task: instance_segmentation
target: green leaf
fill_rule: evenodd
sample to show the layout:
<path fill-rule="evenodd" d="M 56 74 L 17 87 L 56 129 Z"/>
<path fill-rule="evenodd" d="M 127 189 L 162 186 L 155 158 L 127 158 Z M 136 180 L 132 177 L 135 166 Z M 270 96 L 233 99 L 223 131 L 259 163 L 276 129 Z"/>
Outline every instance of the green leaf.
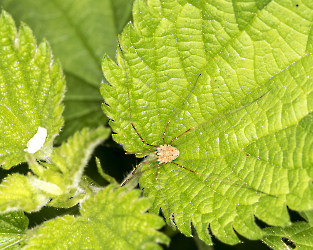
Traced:
<path fill-rule="evenodd" d="M 25 244 L 24 240 L 25 240 L 27 225 L 28 227 L 28 219 L 24 214 L 23 212 L 19 211 L 15 212 L 13 212 L 0 215 L 0 233 L 1 231 L 0 238 L 0 245 L 1 249 L 21 249 L 21 247 Z"/>
<path fill-rule="evenodd" d="M 82 179 L 83 170 L 86 166 L 88 161 L 96 146 L 109 136 L 110 132 L 108 128 L 99 127 L 98 129 L 91 131 L 87 128 L 77 133 L 65 143 L 59 147 L 54 149 L 52 154 L 48 162 L 37 163 L 34 157 L 29 155 L 27 160 L 31 169 L 36 175 L 29 174 L 28 176 L 17 174 L 10 175 L 3 180 L 0 187 L 0 212 L 20 210 L 28 212 L 38 211 L 43 206 L 52 198 L 48 205 L 59 207 L 69 207 L 75 205 L 82 199 L 87 197 L 93 193 L 89 191 Z"/>
<path fill-rule="evenodd" d="M 61 115 L 63 107 L 60 103 L 64 95 L 65 84 L 60 65 L 58 61 L 52 62 L 52 57 L 50 48 L 47 41 L 43 40 L 37 47 L 33 34 L 29 27 L 22 23 L 18 35 L 17 34 L 14 22 L 11 16 L 3 11 L 0 17 L 0 91 L 0 164 L 6 169 L 25 161 L 25 152 L 34 153 L 37 158 L 42 159 L 46 159 L 51 154 L 52 148 L 52 142 L 59 132 L 63 122 Z M 42 140 L 38 142 L 39 129 L 41 128 L 46 134 Z M 32 150 L 35 146 L 36 152 Z M 31 138 L 34 138 L 31 144 Z"/>
<path fill-rule="evenodd" d="M 151 197 L 154 201 L 151 211 L 158 214 L 160 206 L 167 219 L 172 218 L 178 229 L 187 236 L 191 236 L 190 223 L 194 225 L 200 238 L 207 243 L 211 243 L 208 228 L 222 241 L 231 244 L 240 243 L 234 231 L 250 239 L 259 239 L 263 234 L 254 221 L 254 215 L 271 225 L 285 226 L 290 224 L 286 205 L 295 210 L 313 209 L 312 168 L 313 159 L 311 151 L 313 139 L 312 121 L 313 101 L 312 38 L 313 4 L 296 4 L 283 0 L 273 2 L 265 1 L 254 3 L 215 1 L 162 1 L 150 0 L 147 5 L 143 0 L 137 0 L 134 4 L 134 27 L 130 24 L 126 26 L 120 38 L 123 54 L 118 50 L 118 66 L 106 55 L 103 64 L 103 72 L 110 85 L 102 84 L 101 91 L 106 103 L 102 108 L 111 119 L 110 124 L 115 132 L 113 138 L 127 150 L 140 156 L 149 155 L 147 164 L 142 164 L 140 184 L 145 196 Z M 158 164 L 154 152 L 157 146 L 170 144 L 179 150 L 179 157 L 172 162 Z"/>
<path fill-rule="evenodd" d="M 304 221 L 294 223 L 290 226 L 282 228 L 283 227 L 270 227 L 263 230 L 267 235 L 262 240 L 266 245 L 273 249 L 287 249 L 285 250 L 294 249 L 305 249 L 309 250 L 313 248 L 313 211 L 307 211 L 305 212 L 301 212 L 301 214 L 308 222 L 302 222 Z"/>
<path fill-rule="evenodd" d="M 0 215 L 0 245 L 1 249 L 11 250 L 14 249 L 21 249 L 21 248 L 24 244 L 25 237 L 26 235 L 26 231 L 28 224 L 28 219 L 24 214 L 24 213 L 20 211 L 15 211 L 17 212 L 13 212 Z"/>
<path fill-rule="evenodd" d="M 32 28 L 37 39 L 47 38 L 50 43 L 56 58 L 59 58 L 62 63 L 67 82 L 67 90 L 64 101 L 65 110 L 63 115 L 65 120 L 65 125 L 57 139 L 57 143 L 60 143 L 70 136 L 84 127 L 88 127 L 95 128 L 108 122 L 101 109 L 102 98 L 99 92 L 99 84 L 104 79 L 101 70 L 101 61 L 105 52 L 110 54 L 113 57 L 116 51 L 116 35 L 122 31 L 122 27 L 130 20 L 132 0 L 121 0 L 117 1 L 101 0 L 86 0 L 80 1 L 70 0 L 64 1 L 60 0 L 52 1 L 24 0 L 22 1 L 16 0 L 0 0 L 0 4 L 5 10 L 9 11 L 17 22 L 22 21 L 26 23 Z"/>
<path fill-rule="evenodd" d="M 11 211 L 22 210 L 26 212 L 30 212 L 37 211 L 49 201 L 49 197 L 47 196 L 41 191 L 34 187 L 29 177 L 22 175 L 18 174 L 8 175 L 1 183 L 0 190 L 0 212 L 7 212 Z"/>
<path fill-rule="evenodd" d="M 43 167 L 30 158 L 29 160 L 29 164 L 34 173 L 38 175 L 39 178 L 35 177 L 31 178 L 30 180 L 34 186 L 43 191 L 48 195 L 55 198 L 48 204 L 52 206 L 60 206 L 60 202 L 65 205 L 65 201 L 73 202 L 73 198 L 69 201 L 74 195 L 79 197 L 76 203 L 83 197 L 77 196 L 86 190 L 77 191 L 81 189 L 79 187 L 84 169 L 87 165 L 88 161 L 96 146 L 97 146 L 110 135 L 110 129 L 101 127 L 92 131 L 87 128 L 83 129 L 81 132 L 77 132 L 58 148 L 55 148 L 48 163 L 42 163 Z"/>
<path fill-rule="evenodd" d="M 157 216 L 152 214 L 144 213 L 151 205 L 151 201 L 146 198 L 137 198 L 140 194 L 140 190 L 134 190 L 127 193 L 125 188 L 116 189 L 116 185 L 110 185 L 103 190 L 100 190 L 97 194 L 82 204 L 81 217 L 66 216 L 44 223 L 42 227 L 37 230 L 34 235 L 29 241 L 25 249 L 51 249 L 51 247 L 61 249 L 95 249 L 163 249 L 155 243 L 169 244 L 169 238 L 156 230 L 164 225 L 163 220 Z M 69 241 L 68 235 L 72 235 Z"/>

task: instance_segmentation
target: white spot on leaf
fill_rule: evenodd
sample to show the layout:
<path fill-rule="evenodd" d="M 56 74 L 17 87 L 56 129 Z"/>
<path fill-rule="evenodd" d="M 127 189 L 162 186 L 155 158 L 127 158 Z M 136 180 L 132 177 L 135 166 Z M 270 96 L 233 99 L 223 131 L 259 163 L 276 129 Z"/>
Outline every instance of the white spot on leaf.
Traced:
<path fill-rule="evenodd" d="M 47 131 L 46 129 L 42 127 L 38 127 L 38 130 L 36 134 L 28 141 L 27 145 L 27 149 L 24 149 L 24 151 L 25 151 L 32 154 L 37 152 L 37 151 L 41 149 L 45 142 L 45 140 L 47 136 Z"/>

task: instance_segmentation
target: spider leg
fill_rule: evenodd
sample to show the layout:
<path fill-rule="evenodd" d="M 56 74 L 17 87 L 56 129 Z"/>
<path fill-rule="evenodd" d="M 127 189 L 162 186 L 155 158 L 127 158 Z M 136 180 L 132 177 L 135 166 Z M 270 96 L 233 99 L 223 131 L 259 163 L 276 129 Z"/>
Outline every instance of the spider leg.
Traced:
<path fill-rule="evenodd" d="M 158 164 L 157 170 L 155 174 L 155 179 L 159 188 L 160 192 L 161 192 L 162 196 L 167 208 L 168 214 L 168 218 L 171 223 L 171 224 L 175 225 L 171 218 L 171 216 L 168 203 L 162 190 L 159 183 L 158 179 L 157 179 L 159 171 L 159 167 L 165 163 L 160 163 L 162 164 Z"/>
<path fill-rule="evenodd" d="M 153 150 L 150 150 L 142 152 L 125 152 L 125 154 L 137 154 L 135 155 L 143 154 L 155 151 L 155 149 L 151 149 Z"/>
<path fill-rule="evenodd" d="M 130 97 L 130 91 L 128 77 L 126 66 L 126 61 L 124 55 L 124 53 L 121 46 L 120 42 L 118 40 L 118 46 L 120 50 L 123 60 L 125 68 L 125 76 L 127 85 L 128 95 L 128 105 L 130 116 L 130 122 L 134 130 L 144 144 L 151 147 L 159 147 L 148 143 L 147 143 L 139 133 L 136 128 L 134 124 L 133 125 L 132 116 L 131 108 Z"/>
<path fill-rule="evenodd" d="M 278 197 L 270 194 L 268 194 L 263 192 L 255 189 L 251 187 L 242 185 L 237 183 L 232 182 L 221 179 L 216 178 L 206 175 L 204 175 L 202 174 L 187 168 L 177 163 L 173 162 L 172 163 L 174 164 L 181 168 L 182 168 L 191 172 L 197 174 L 201 176 L 204 176 L 213 180 L 218 180 L 218 181 L 226 183 L 230 185 L 245 188 L 251 190 L 255 192 L 270 196 L 275 197 L 277 198 Z"/>
<path fill-rule="evenodd" d="M 247 107 L 256 102 L 263 97 L 268 94 L 271 90 L 271 89 L 269 90 L 261 96 L 250 102 L 235 110 L 233 110 L 229 112 L 218 116 L 218 115 L 208 120 L 190 128 L 185 131 L 181 134 L 175 137 L 171 140 L 169 144 L 171 144 L 176 140 L 189 132 L 202 126 L 203 125 L 215 120 L 219 119 L 220 118 L 231 114 Z M 241 99 L 245 98 L 244 97 L 242 98 L 235 103 L 238 103 Z"/>
<path fill-rule="evenodd" d="M 121 183 L 121 187 L 122 186 L 126 185 L 127 182 L 131 180 L 145 172 L 157 166 L 158 165 L 155 165 L 139 173 L 136 173 L 136 172 L 140 167 L 140 165 L 145 165 L 143 164 L 157 162 L 157 160 L 153 160 L 151 161 L 141 162 L 141 163 L 137 165 L 135 169 L 133 170 L 131 174 L 133 176 L 125 180 Z"/>
<path fill-rule="evenodd" d="M 188 95 L 187 97 L 182 104 L 170 118 L 167 124 L 162 136 L 163 140 L 163 143 L 166 144 L 165 139 L 165 135 L 167 131 L 171 121 L 183 107 L 186 103 L 192 94 L 194 90 L 201 75 L 202 74 L 199 74 L 192 89 Z"/>

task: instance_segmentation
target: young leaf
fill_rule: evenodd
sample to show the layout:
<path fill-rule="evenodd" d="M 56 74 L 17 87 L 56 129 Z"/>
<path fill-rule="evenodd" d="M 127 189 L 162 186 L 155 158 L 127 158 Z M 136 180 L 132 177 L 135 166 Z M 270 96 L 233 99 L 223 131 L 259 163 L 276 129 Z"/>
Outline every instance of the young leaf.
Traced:
<path fill-rule="evenodd" d="M 116 185 L 108 185 L 105 189 L 98 192 L 96 196 L 93 196 L 82 204 L 81 217 L 65 216 L 45 223 L 34 233 L 34 237 L 30 238 L 25 249 L 51 249 L 52 246 L 59 249 L 117 249 L 163 249 L 157 243 L 169 244 L 169 238 L 156 230 L 164 225 L 163 220 L 157 216 L 152 214 L 144 213 L 151 205 L 151 201 L 146 198 L 137 198 L 140 194 L 140 190 L 134 190 L 127 193 L 125 188 L 116 189 Z M 72 237 L 68 238 L 69 234 Z"/>
<path fill-rule="evenodd" d="M 28 224 L 28 219 L 24 214 L 23 212 L 19 211 L 15 212 L 13 212 L 0 215 L 0 245 L 1 249 L 11 250 L 16 249 L 21 249 L 21 248 L 24 244 L 25 237 Z"/>
<path fill-rule="evenodd" d="M 55 148 L 48 163 L 43 163 L 43 167 L 31 159 L 29 159 L 30 168 L 41 178 L 34 177 L 29 179 L 33 185 L 52 197 L 56 197 L 48 205 L 56 205 L 60 202 L 64 203 L 67 200 L 73 196 L 73 191 L 76 195 L 80 194 L 77 191 L 84 169 L 87 165 L 88 161 L 96 146 L 97 146 L 110 135 L 110 129 L 102 127 L 97 128 L 99 129 L 91 130 L 85 127 L 81 132 L 77 132 L 59 147 Z"/>
<path fill-rule="evenodd" d="M 308 249 L 308 250 L 313 248 L 313 211 L 307 211 L 305 212 L 301 212 L 302 216 L 308 221 L 306 222 L 296 222 L 289 226 L 284 228 L 280 227 L 269 227 L 264 229 L 266 236 L 262 240 L 266 245 L 273 249 L 284 249 L 288 250 L 293 249 Z"/>
<path fill-rule="evenodd" d="M 59 148 L 55 148 L 48 163 L 42 163 L 43 166 L 37 163 L 33 157 L 29 156 L 28 161 L 30 167 L 36 175 L 29 174 L 28 176 L 17 174 L 10 175 L 3 180 L 0 187 L 0 212 L 20 210 L 28 212 L 38 211 L 42 206 L 46 205 L 50 198 L 55 198 L 49 202 L 49 206 L 66 207 L 73 206 L 86 196 L 86 189 L 82 189 L 79 185 L 81 181 L 83 171 L 95 147 L 105 139 L 106 139 L 111 131 L 107 128 L 100 127 L 92 132 L 87 128 L 77 133 Z"/>
<path fill-rule="evenodd" d="M 26 153 L 35 154 L 37 158 L 46 159 L 52 151 L 52 143 L 57 134 L 58 134 L 63 123 L 62 114 L 63 107 L 60 103 L 64 95 L 65 84 L 60 65 L 58 61 L 52 63 L 52 57 L 50 48 L 48 44 L 45 40 L 37 46 L 32 32 L 28 26 L 22 23 L 17 36 L 15 24 L 11 16 L 3 11 L 0 17 L 0 98 L 0 133 L 1 137 L 0 146 L 0 165 L 7 169 L 24 161 Z"/>
<path fill-rule="evenodd" d="M 11 211 L 22 210 L 28 212 L 37 211 L 49 202 L 49 197 L 35 187 L 30 180 L 30 178 L 26 176 L 18 174 L 8 175 L 1 183 L 0 190 L 0 212 L 7 212 Z"/>
<path fill-rule="evenodd" d="M 173 219 L 179 230 L 187 236 L 191 236 L 190 223 L 194 225 L 200 238 L 210 245 L 211 241 L 208 231 L 208 226 L 219 239 L 232 245 L 239 242 L 234 231 L 250 239 L 258 239 L 264 234 L 254 223 L 254 215 L 271 225 L 285 226 L 290 224 L 286 205 L 295 210 L 313 209 L 312 169 L 311 145 L 313 141 L 311 123 L 313 105 L 312 84 L 313 42 L 311 29 L 313 18 L 313 6 L 293 3 L 281 0 L 262 5 L 220 1 L 161 1 L 150 0 L 147 5 L 143 0 L 136 0 L 134 6 L 134 27 L 130 24 L 126 26 L 120 38 L 122 52 L 118 50 L 118 66 L 106 56 L 103 62 L 103 73 L 111 85 L 102 84 L 101 91 L 106 103 L 102 108 L 111 119 L 110 125 L 116 133 L 113 138 L 127 150 L 140 156 L 149 155 L 150 163 L 143 164 L 140 185 L 144 190 L 144 195 L 155 199 L 151 211 L 158 213 L 161 206 L 165 217 Z M 171 162 L 159 164 L 153 152 L 160 145 L 169 144 L 179 149 L 179 156 Z"/>
<path fill-rule="evenodd" d="M 117 182 L 114 177 L 111 176 L 103 172 L 100 161 L 100 159 L 96 157 L 97 158 L 95 158 L 98 171 L 102 178 L 104 179 L 111 184 L 117 184 Z"/>
<path fill-rule="evenodd" d="M 79 1 L 73 0 L 61 1 L 15 0 L 0 0 L 0 5 L 6 10 L 11 13 L 17 24 L 21 21 L 26 23 L 30 26 L 38 40 L 45 38 L 49 41 L 53 50 L 55 57 L 60 59 L 64 72 L 66 76 L 67 88 L 66 94 L 63 102 L 65 107 L 63 115 L 65 123 L 60 134 L 56 139 L 58 144 L 86 126 L 95 128 L 106 123 L 107 119 L 101 110 L 101 106 L 102 98 L 99 92 L 99 84 L 104 78 L 101 71 L 101 62 L 104 53 L 108 53 L 113 57 L 116 50 L 116 37 L 122 30 L 126 23 L 130 20 L 131 12 L 131 8 L 133 0 L 106 1 L 100 0 L 89 0 Z"/>

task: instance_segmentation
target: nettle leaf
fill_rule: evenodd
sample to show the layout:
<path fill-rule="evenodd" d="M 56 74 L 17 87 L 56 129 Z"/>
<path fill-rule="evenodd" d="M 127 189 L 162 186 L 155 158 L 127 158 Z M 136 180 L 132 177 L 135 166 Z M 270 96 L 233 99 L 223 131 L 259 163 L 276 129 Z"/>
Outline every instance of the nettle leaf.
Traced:
<path fill-rule="evenodd" d="M 130 20 L 132 0 L 121 0 L 117 1 L 99 0 L 86 0 L 82 1 L 70 0 L 64 1 L 60 0 L 52 1 L 24 0 L 0 0 L 0 4 L 3 8 L 11 13 L 18 24 L 21 20 L 28 24 L 32 29 L 37 39 L 41 39 L 46 38 L 50 43 L 54 53 L 55 57 L 60 59 L 66 77 L 67 85 L 67 89 L 64 101 L 65 110 L 63 114 L 65 123 L 60 135 L 56 138 L 56 142 L 60 143 L 84 127 L 88 127 L 95 128 L 106 123 L 107 119 L 104 115 L 101 109 L 101 103 L 103 100 L 99 92 L 99 88 L 100 82 L 104 79 L 101 69 L 101 61 L 105 52 L 113 56 L 116 52 L 116 37 L 122 30 L 126 23 Z"/>
<path fill-rule="evenodd" d="M 269 227 L 264 229 L 266 236 L 262 240 L 266 245 L 273 249 L 284 249 L 288 250 L 293 249 L 308 249 L 308 250 L 313 248 L 313 211 L 309 211 L 305 212 L 301 212 L 301 214 L 308 222 L 302 222 L 304 221 L 294 223 L 290 226 L 284 227 Z"/>
<path fill-rule="evenodd" d="M 222 241 L 231 244 L 240 242 L 234 231 L 250 239 L 258 239 L 264 234 L 254 223 L 254 215 L 271 225 L 285 226 L 290 224 L 286 205 L 295 210 L 313 209 L 312 168 L 312 141 L 313 75 L 312 38 L 313 4 L 297 4 L 282 0 L 273 2 L 251 3 L 216 1 L 165 1 L 150 0 L 147 4 L 142 0 L 138 0 L 133 4 L 134 26 L 130 24 L 126 26 L 120 38 L 122 52 L 118 50 L 117 58 L 119 67 L 106 56 L 103 62 L 103 72 L 110 85 L 102 84 L 101 91 L 106 103 L 102 108 L 111 119 L 110 124 L 115 132 L 114 139 L 128 151 L 139 156 L 149 155 L 147 164 L 142 164 L 140 185 L 144 190 L 144 195 L 153 198 L 154 202 L 151 211 L 157 214 L 161 206 L 164 215 L 174 221 L 178 229 L 187 236 L 191 235 L 191 222 L 197 230 L 199 237 L 207 243 L 211 243 L 208 228 Z M 171 162 L 158 164 L 154 152 L 157 146 L 168 144 L 178 149 L 180 155 Z M 136 170 L 134 176 L 140 175 L 140 170 Z"/>
<path fill-rule="evenodd" d="M 62 73 L 61 67 L 58 61 L 53 62 L 50 47 L 45 39 L 37 46 L 32 32 L 28 26 L 22 23 L 18 34 L 13 20 L 10 15 L 3 11 L 0 18 L 0 114 L 0 133 L 1 137 L 0 146 L 0 164 L 6 169 L 25 161 L 25 154 L 28 152 L 36 155 L 37 158 L 46 159 L 52 151 L 52 142 L 59 132 L 63 122 L 62 113 L 63 107 L 60 103 L 64 95 L 65 83 Z"/>
<path fill-rule="evenodd" d="M 81 217 L 66 216 L 44 223 L 42 227 L 37 230 L 27 243 L 28 245 L 23 249 L 51 249 L 51 247 L 61 249 L 83 249 L 85 248 L 100 249 L 163 249 L 157 243 L 169 244 L 169 238 L 156 230 L 164 225 L 163 221 L 160 217 L 145 212 L 151 205 L 151 200 L 146 198 L 137 198 L 140 194 L 140 190 L 134 190 L 129 192 L 124 188 L 116 189 L 116 185 L 109 185 L 104 190 L 100 190 L 97 194 L 84 202 L 80 211 L 82 215 Z"/>
<path fill-rule="evenodd" d="M 0 214 L 0 245 L 1 249 L 9 249 L 7 250 L 20 249 L 25 244 L 25 240 L 26 232 L 28 224 L 28 219 L 24 214 L 23 212 L 19 211 L 15 212 L 13 212 L 4 214 Z"/>

